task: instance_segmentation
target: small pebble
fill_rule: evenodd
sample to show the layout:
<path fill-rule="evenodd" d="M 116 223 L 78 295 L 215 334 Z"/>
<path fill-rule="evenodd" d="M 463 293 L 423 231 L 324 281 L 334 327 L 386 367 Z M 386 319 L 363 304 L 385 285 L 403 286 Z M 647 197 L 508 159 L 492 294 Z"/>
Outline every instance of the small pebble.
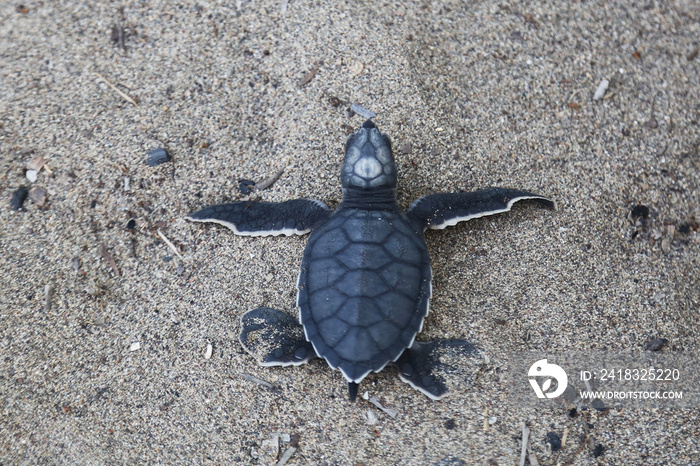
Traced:
<path fill-rule="evenodd" d="M 171 160 L 171 156 L 168 153 L 164 148 L 157 148 L 147 152 L 147 156 L 146 163 L 150 166 L 156 166 L 160 164 L 168 162 Z"/>
<path fill-rule="evenodd" d="M 633 219 L 642 218 L 648 218 L 649 214 L 649 209 L 647 206 L 641 205 L 637 205 L 632 209 L 631 214 L 631 215 Z"/>
<path fill-rule="evenodd" d="M 605 449 L 602 445 L 603 444 L 599 444 L 594 448 L 593 455 L 596 459 L 604 453 Z"/>
<path fill-rule="evenodd" d="M 359 61 L 355 61 L 350 67 L 350 71 L 351 75 L 356 76 L 360 75 L 363 71 L 364 69 L 364 65 L 363 63 Z M 355 112 L 358 113 L 360 112 Z"/>
<path fill-rule="evenodd" d="M 561 449 L 562 443 L 561 438 L 556 433 L 552 432 L 548 432 L 547 435 L 548 443 L 550 443 L 552 453 L 553 452 L 555 452 Z"/>
<path fill-rule="evenodd" d="M 607 408 L 603 402 L 600 399 L 596 399 L 592 401 L 591 406 L 598 411 L 603 412 L 607 410 Z"/>
<path fill-rule="evenodd" d="M 663 238 L 661 242 L 661 248 L 664 254 L 668 254 L 670 251 L 670 242 L 667 238 Z"/>
<path fill-rule="evenodd" d="M 29 199 L 35 204 L 41 207 L 45 204 L 46 198 L 46 189 L 38 187 L 33 187 L 28 194 Z"/>
<path fill-rule="evenodd" d="M 645 349 L 647 351 L 657 351 L 661 350 L 666 343 L 668 343 L 668 340 L 663 338 L 657 338 L 650 341 L 646 344 Z"/>
<path fill-rule="evenodd" d="M 30 169 L 25 172 L 25 174 L 26 178 L 31 182 L 33 183 L 36 182 L 37 178 L 37 171 L 35 170 Z"/>
<path fill-rule="evenodd" d="M 213 346 L 210 344 L 208 344 L 206 348 L 205 355 L 204 354 L 205 359 L 210 359 L 212 355 L 213 351 Z"/>
<path fill-rule="evenodd" d="M 488 419 L 489 426 L 490 425 L 494 425 L 497 421 L 497 417 L 495 416 L 493 416 Z"/>
<path fill-rule="evenodd" d="M 248 195 L 252 193 L 252 189 L 251 188 L 257 184 L 253 181 L 244 179 L 239 179 L 239 192 L 243 195 Z"/>
<path fill-rule="evenodd" d="M 28 195 L 28 191 L 26 187 L 21 187 L 14 191 L 10 203 L 10 207 L 14 210 L 18 210 L 22 209 L 23 205 L 26 200 Z"/>
<path fill-rule="evenodd" d="M 137 350 L 140 349 L 140 342 L 137 341 L 130 344 L 129 351 L 133 351 L 132 352 Z"/>
<path fill-rule="evenodd" d="M 602 99 L 609 85 L 609 81 L 607 79 L 603 79 L 600 83 L 593 97 L 594 100 L 598 100 Z"/>

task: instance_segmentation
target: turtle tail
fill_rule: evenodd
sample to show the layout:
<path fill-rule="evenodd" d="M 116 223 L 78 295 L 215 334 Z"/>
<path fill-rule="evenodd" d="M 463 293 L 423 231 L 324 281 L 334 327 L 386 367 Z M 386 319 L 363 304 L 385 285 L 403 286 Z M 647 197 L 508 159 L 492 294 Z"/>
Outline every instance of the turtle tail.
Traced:
<path fill-rule="evenodd" d="M 353 402 L 355 401 L 358 393 L 359 385 L 359 384 L 355 382 L 349 381 L 348 384 L 348 393 L 350 401 Z"/>

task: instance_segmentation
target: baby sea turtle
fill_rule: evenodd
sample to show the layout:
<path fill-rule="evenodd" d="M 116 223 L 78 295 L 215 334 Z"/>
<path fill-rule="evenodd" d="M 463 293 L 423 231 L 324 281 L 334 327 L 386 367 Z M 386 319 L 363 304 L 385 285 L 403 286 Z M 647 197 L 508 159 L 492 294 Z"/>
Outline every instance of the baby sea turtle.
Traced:
<path fill-rule="evenodd" d="M 463 355 L 474 356 L 479 351 L 464 340 L 437 340 L 426 343 L 414 341 L 428 312 L 431 293 L 431 272 L 430 259 L 423 234 L 427 228 L 440 229 L 471 219 L 509 211 L 515 202 L 530 199 L 550 207 L 555 205 L 550 199 L 530 192 L 501 188 L 492 188 L 474 192 L 433 194 L 416 199 L 404 214 L 396 199 L 397 172 L 388 135 L 380 133 L 373 121 L 368 120 L 346 141 L 346 151 L 341 173 L 343 200 L 333 212 L 319 200 L 299 199 L 279 203 L 261 202 L 236 202 L 208 207 L 187 217 L 190 221 L 219 223 L 231 229 L 235 234 L 252 236 L 305 234 L 311 232 L 302 260 L 298 284 L 299 321 L 284 312 L 265 307 L 246 312 L 242 318 L 241 343 L 263 366 L 298 365 L 320 356 L 333 368 L 340 370 L 347 380 L 350 400 L 355 400 L 359 384 L 371 371 L 379 371 L 389 364 L 397 365 L 401 379 L 432 398 L 440 399 L 448 390 L 437 369 L 441 367 L 440 355 L 455 348 Z"/>

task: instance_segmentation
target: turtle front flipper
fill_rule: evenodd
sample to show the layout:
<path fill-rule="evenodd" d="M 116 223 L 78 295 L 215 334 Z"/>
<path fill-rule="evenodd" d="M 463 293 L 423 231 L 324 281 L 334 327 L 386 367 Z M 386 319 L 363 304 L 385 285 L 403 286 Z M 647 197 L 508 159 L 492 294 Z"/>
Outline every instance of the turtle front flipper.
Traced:
<path fill-rule="evenodd" d="M 317 357 L 312 345 L 306 341 L 302 327 L 295 318 L 281 311 L 266 307 L 262 307 L 246 312 L 241 319 L 241 331 L 239 340 L 245 350 L 249 353 L 263 366 L 279 366 L 300 365 L 312 359 Z"/>
<path fill-rule="evenodd" d="M 245 201 L 216 205 L 205 208 L 186 217 L 187 220 L 198 222 L 209 222 L 218 223 L 229 228 L 237 235 L 250 236 L 289 235 L 303 235 L 327 220 L 331 213 L 329 209 L 323 202 L 309 199 L 297 199 L 279 203 Z"/>
<path fill-rule="evenodd" d="M 481 353 L 477 347 L 465 340 L 451 339 L 443 339 L 424 343 L 416 342 L 409 348 L 405 350 L 398 360 L 394 364 L 398 367 L 399 378 L 435 401 L 447 396 L 448 391 L 444 375 L 460 372 L 461 361 L 465 358 L 480 358 Z M 448 359 L 455 360 L 456 364 L 452 365 L 442 361 Z"/>
<path fill-rule="evenodd" d="M 413 202 L 407 212 L 408 217 L 413 221 L 418 223 L 422 228 L 440 229 L 475 218 L 492 215 L 509 211 L 514 203 L 523 200 L 533 200 L 548 207 L 555 207 L 554 202 L 548 198 L 530 192 L 504 188 L 491 188 L 479 191 L 460 193 L 447 193 L 435 194 L 422 197 Z"/>

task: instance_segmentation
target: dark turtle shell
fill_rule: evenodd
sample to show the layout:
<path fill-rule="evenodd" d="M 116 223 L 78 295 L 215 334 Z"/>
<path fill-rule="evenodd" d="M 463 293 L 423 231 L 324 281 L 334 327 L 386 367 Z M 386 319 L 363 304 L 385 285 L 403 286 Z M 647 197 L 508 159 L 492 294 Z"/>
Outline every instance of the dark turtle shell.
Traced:
<path fill-rule="evenodd" d="M 303 257 L 299 279 L 298 305 L 307 340 L 311 342 L 318 355 L 324 358 L 331 367 L 340 369 L 349 381 L 360 382 L 370 371 L 379 371 L 389 362 L 394 361 L 411 345 L 427 314 L 431 288 L 431 272 L 429 256 L 423 235 L 413 227 L 404 213 L 397 210 L 367 210 L 350 208 L 337 210 L 327 222 L 312 232 Z"/>

